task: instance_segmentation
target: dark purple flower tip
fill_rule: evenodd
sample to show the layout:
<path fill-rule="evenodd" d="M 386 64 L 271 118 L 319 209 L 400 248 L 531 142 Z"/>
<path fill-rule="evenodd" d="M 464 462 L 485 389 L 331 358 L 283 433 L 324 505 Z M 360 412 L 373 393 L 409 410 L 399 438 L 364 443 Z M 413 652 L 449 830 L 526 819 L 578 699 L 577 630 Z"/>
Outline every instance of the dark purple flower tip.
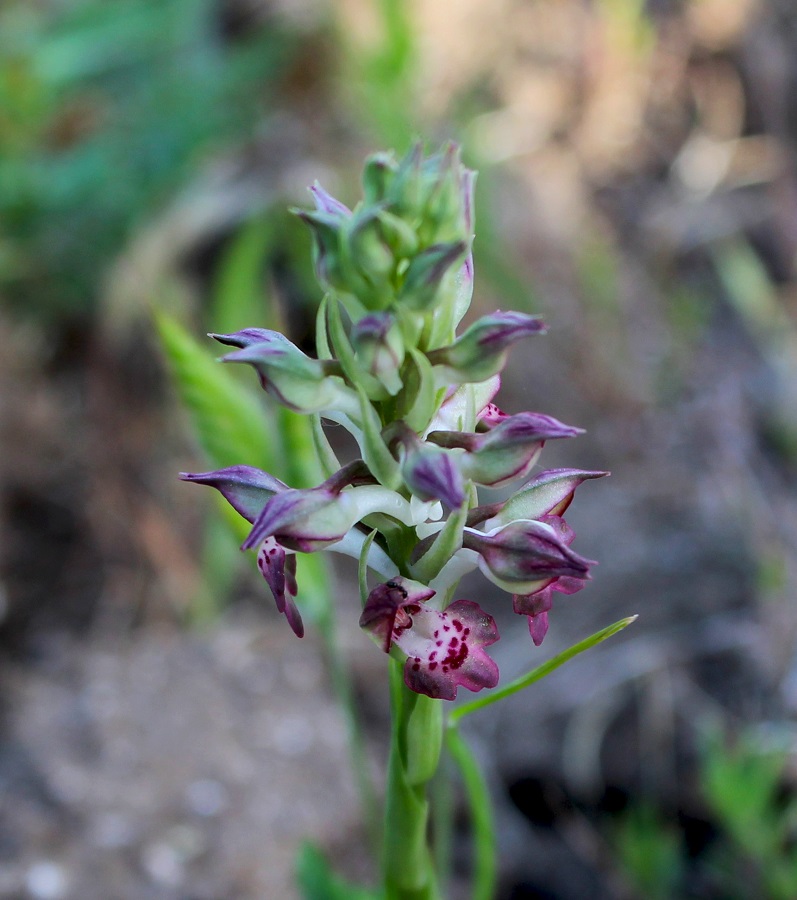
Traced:
<path fill-rule="evenodd" d="M 180 478 L 185 481 L 207 485 L 216 488 L 237 512 L 252 523 L 273 495 L 288 489 L 283 482 L 266 472 L 250 466 L 239 465 L 204 473 L 180 473 Z"/>
<path fill-rule="evenodd" d="M 529 616 L 528 621 L 529 632 L 535 646 L 540 646 L 548 632 L 549 624 L 548 612 L 543 612 L 535 616 Z"/>
<path fill-rule="evenodd" d="M 272 537 L 268 537 L 260 545 L 257 557 L 257 564 L 273 595 L 278 611 L 284 615 L 295 634 L 301 638 L 304 634 L 304 628 L 301 616 L 293 599 L 297 592 L 296 573 L 296 557 L 292 554 L 286 554 L 286 550 Z"/>
<path fill-rule="evenodd" d="M 481 446 L 489 446 L 494 442 L 504 445 L 556 439 L 572 438 L 585 433 L 583 429 L 573 426 L 569 426 L 550 416 L 539 413 L 527 412 L 523 412 L 506 417 L 493 427 L 482 437 Z"/>
<path fill-rule="evenodd" d="M 236 332 L 227 334 L 212 333 L 208 333 L 208 336 L 225 345 L 237 347 L 242 349 L 255 344 L 283 343 L 288 342 L 286 338 L 278 332 L 269 329 L 251 328 L 247 328 Z"/>
<path fill-rule="evenodd" d="M 347 218 L 351 216 L 352 212 L 347 206 L 324 190 L 318 181 L 315 181 L 309 189 L 317 210 L 325 213 L 343 218 Z"/>
<path fill-rule="evenodd" d="M 477 321 L 463 335 L 463 339 L 471 329 L 478 345 L 489 352 L 505 349 L 516 341 L 531 334 L 543 333 L 547 330 L 545 323 L 538 317 L 514 311 L 497 311 Z"/>
<path fill-rule="evenodd" d="M 459 686 L 474 691 L 496 686 L 499 675 L 496 664 L 483 649 L 498 640 L 498 631 L 494 620 L 475 603 L 465 600 L 457 601 L 444 611 L 434 610 L 418 598 L 432 594 L 420 584 L 397 578 L 374 589 L 369 597 L 360 620 L 361 626 L 375 635 L 387 653 L 394 644 L 407 655 L 404 671 L 405 682 L 411 690 L 436 699 L 454 700 Z"/>

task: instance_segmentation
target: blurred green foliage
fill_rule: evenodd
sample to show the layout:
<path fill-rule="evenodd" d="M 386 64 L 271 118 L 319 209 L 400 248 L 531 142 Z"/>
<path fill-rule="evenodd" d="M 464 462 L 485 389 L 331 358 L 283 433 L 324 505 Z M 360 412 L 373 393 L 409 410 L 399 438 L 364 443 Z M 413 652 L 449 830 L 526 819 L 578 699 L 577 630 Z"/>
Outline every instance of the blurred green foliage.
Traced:
<path fill-rule="evenodd" d="M 631 808 L 619 821 L 613 835 L 613 842 L 619 865 L 639 893 L 648 900 L 666 900 L 677 896 L 676 891 L 684 869 L 684 861 L 680 835 L 675 827 L 663 820 L 655 807 L 645 803 L 640 803 Z"/>
<path fill-rule="evenodd" d="M 738 900 L 756 897 L 765 900 L 793 900 L 797 895 L 797 796 L 786 788 L 788 754 L 762 745 L 762 741 L 748 734 L 731 744 L 717 733 L 704 745 L 700 768 L 700 789 L 707 806 L 715 836 L 695 858 L 691 860 L 677 825 L 649 803 L 635 803 L 619 820 L 611 835 L 617 861 L 638 894 L 646 900 L 661 900 L 690 896 L 686 884 L 712 884 L 712 896 Z"/>
<path fill-rule="evenodd" d="M 79 0 L 66 4 L 6 0 L 0 8 L 0 288 L 19 308 L 51 316 L 91 311 L 105 266 L 135 228 L 187 183 L 199 163 L 255 131 L 276 84 L 276 76 L 292 53 L 296 41 L 282 28 L 260 26 L 235 40 L 225 35 L 217 4 L 208 0 Z"/>
<path fill-rule="evenodd" d="M 793 900 L 797 895 L 797 797 L 787 795 L 784 789 L 784 779 L 788 757 L 786 753 L 765 747 L 748 736 L 741 739 L 732 747 L 726 748 L 721 740 L 715 739 L 709 745 L 704 755 L 702 777 L 703 790 L 710 807 L 720 824 L 729 844 L 717 853 L 715 865 L 727 881 L 729 897 L 761 896 L 773 900 Z"/>

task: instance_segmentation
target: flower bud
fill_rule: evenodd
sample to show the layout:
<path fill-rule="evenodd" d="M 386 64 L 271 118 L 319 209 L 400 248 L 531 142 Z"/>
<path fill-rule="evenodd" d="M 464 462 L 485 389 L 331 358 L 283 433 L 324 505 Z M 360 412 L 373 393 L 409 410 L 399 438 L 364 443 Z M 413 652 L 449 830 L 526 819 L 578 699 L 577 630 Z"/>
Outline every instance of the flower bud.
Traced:
<path fill-rule="evenodd" d="M 350 529 L 360 520 L 375 512 L 385 513 L 401 521 L 410 521 L 410 503 L 398 493 L 374 484 L 362 484 L 366 480 L 373 481 L 372 476 L 363 477 L 364 464 L 359 460 L 344 467 L 325 482 L 315 488 L 303 490 L 289 489 L 274 495 L 255 520 L 252 529 L 241 548 L 248 549 L 256 546 L 267 537 L 274 536 L 283 547 L 302 552 L 314 552 L 342 540 Z"/>
<path fill-rule="evenodd" d="M 353 217 L 347 236 L 349 248 L 349 257 L 352 263 L 369 283 L 383 290 L 388 287 L 396 267 L 396 261 L 392 250 L 386 242 L 381 221 L 379 219 L 379 207 L 362 207 Z M 373 304 L 366 303 L 367 308 L 373 308 Z"/>
<path fill-rule="evenodd" d="M 350 338 L 359 363 L 365 371 L 380 381 L 391 396 L 395 396 L 402 388 L 402 382 L 399 374 L 405 353 L 404 343 L 400 328 L 394 317 L 388 313 L 372 313 L 358 320 L 352 328 Z"/>
<path fill-rule="evenodd" d="M 456 281 L 448 278 L 452 268 L 461 260 L 467 248 L 464 240 L 447 243 L 435 244 L 415 256 L 406 272 L 404 281 L 398 299 L 401 304 L 414 311 L 427 312 L 445 299 L 447 287 L 453 302 L 456 298 Z"/>
<path fill-rule="evenodd" d="M 277 493 L 288 490 L 287 485 L 268 473 L 250 466 L 240 465 L 205 473 L 180 473 L 180 478 L 186 481 L 208 485 L 217 489 L 237 512 L 252 523 L 270 499 Z"/>
<path fill-rule="evenodd" d="M 609 472 L 595 471 L 586 471 L 565 468 L 541 471 L 519 491 L 507 500 L 493 518 L 486 522 L 485 526 L 489 529 L 504 525 L 516 519 L 537 519 L 546 515 L 560 516 L 566 511 L 573 499 L 576 490 L 584 481 L 607 476 Z"/>
<path fill-rule="evenodd" d="M 388 197 L 393 181 L 398 170 L 398 165 L 392 153 L 381 152 L 371 155 L 365 162 L 362 179 L 364 192 L 365 203 L 369 205 L 381 202 Z"/>
<path fill-rule="evenodd" d="M 468 209 L 472 204 L 473 181 L 461 164 L 459 146 L 450 144 L 444 149 L 425 160 L 422 169 L 423 178 L 427 189 L 423 219 L 419 230 L 422 240 L 430 243 L 465 238 L 469 244 L 472 234 L 472 223 L 467 225 Z"/>
<path fill-rule="evenodd" d="M 452 345 L 432 350 L 427 356 L 433 365 L 445 367 L 446 380 L 455 383 L 481 382 L 500 372 L 504 368 L 509 348 L 513 343 L 531 334 L 544 332 L 546 326 L 538 317 L 516 312 L 497 312 L 475 321 Z"/>
<path fill-rule="evenodd" d="M 493 487 L 500 487 L 520 477 L 524 477 L 536 463 L 546 440 L 573 437 L 583 433 L 582 429 L 568 426 L 551 417 L 536 413 L 524 412 L 505 419 L 486 433 L 436 432 L 430 434 L 427 439 L 443 447 L 460 447 L 467 451 L 461 466 L 463 474 L 478 484 Z"/>
<path fill-rule="evenodd" d="M 462 476 L 452 453 L 418 440 L 402 450 L 401 472 L 407 486 L 414 495 L 425 501 L 439 500 L 449 509 L 460 508 L 465 499 L 464 483 Z"/>
<path fill-rule="evenodd" d="M 370 287 L 351 263 L 344 246 L 344 236 L 348 219 L 339 212 L 328 212 L 322 209 L 311 211 L 298 209 L 293 211 L 310 227 L 313 234 L 313 257 L 317 278 L 326 289 L 346 294 L 353 294 L 360 298 L 369 296 Z"/>
<path fill-rule="evenodd" d="M 355 402 L 341 383 L 331 376 L 336 363 L 311 359 L 280 333 L 263 329 L 252 329 L 227 335 L 212 334 L 214 338 L 223 343 L 242 348 L 223 357 L 223 362 L 250 363 L 257 371 L 263 388 L 281 404 L 298 412 L 306 413 L 321 412 L 335 406 L 356 410 Z"/>
<path fill-rule="evenodd" d="M 422 177 L 423 149 L 421 143 L 415 143 L 397 165 L 390 181 L 386 195 L 392 211 L 401 218 L 411 222 L 415 221 L 422 215 L 426 193 Z"/>
<path fill-rule="evenodd" d="M 587 578 L 591 562 L 572 551 L 549 524 L 534 520 L 521 519 L 486 534 L 466 528 L 463 537 L 463 547 L 481 554 L 477 564 L 486 577 L 503 589 L 516 594 L 529 594 L 538 591 L 559 576 Z"/>
<path fill-rule="evenodd" d="M 337 218 L 343 219 L 347 219 L 352 216 L 351 210 L 341 202 L 324 190 L 317 180 L 309 189 L 317 210 Z"/>
<path fill-rule="evenodd" d="M 547 586 L 530 594 L 513 596 L 513 608 L 515 613 L 528 616 L 529 631 L 535 646 L 540 646 L 548 630 L 548 614 L 552 608 L 553 592 L 571 595 L 580 591 L 585 585 L 586 577 L 560 576 L 551 581 Z M 542 520 L 556 531 L 563 543 L 569 546 L 574 538 L 574 533 L 560 516 L 544 516 Z"/>
<path fill-rule="evenodd" d="M 418 250 L 418 236 L 412 226 L 397 216 L 386 210 L 378 210 L 377 215 L 384 240 L 393 252 L 397 260 L 411 258 Z"/>
<path fill-rule="evenodd" d="M 357 519 L 346 496 L 322 487 L 306 490 L 290 489 L 274 496 L 269 502 L 255 521 L 242 549 L 250 549 L 261 543 L 265 538 L 273 536 L 281 545 L 294 551 L 315 552 L 342 539 Z"/>

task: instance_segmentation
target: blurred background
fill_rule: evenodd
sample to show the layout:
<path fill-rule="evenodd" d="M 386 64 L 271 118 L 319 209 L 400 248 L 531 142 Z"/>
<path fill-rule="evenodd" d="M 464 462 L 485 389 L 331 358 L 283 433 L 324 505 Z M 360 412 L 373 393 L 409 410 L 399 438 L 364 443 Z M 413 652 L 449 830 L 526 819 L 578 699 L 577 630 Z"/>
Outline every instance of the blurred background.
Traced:
<path fill-rule="evenodd" d="M 475 310 L 515 308 L 544 315 L 550 334 L 515 349 L 498 402 L 506 411 L 537 410 L 589 429 L 585 438 L 545 449 L 545 465 L 612 470 L 612 479 L 583 486 L 570 515 L 581 553 L 601 562 L 587 591 L 558 599 L 544 647 L 533 648 L 524 622 L 479 578 L 461 588 L 497 616 L 503 638 L 494 653 L 507 680 L 623 615 L 640 614 L 635 626 L 520 695 L 471 719 L 466 733 L 487 771 L 500 825 L 501 898 L 796 898 L 797 894 L 797 660 L 797 10 L 791 0 L 344 0 L 2 0 L 0 21 L 0 897 L 52 900 L 294 898 L 295 853 L 310 837 L 346 877 L 369 879 L 364 822 L 350 759 L 351 719 L 334 700 L 351 692 L 365 728 L 359 774 L 384 768 L 387 712 L 384 658 L 359 631 L 354 571 L 313 563 L 304 607 L 317 626 L 302 642 L 292 637 L 213 497 L 177 481 L 176 474 L 245 461 L 313 483 L 302 424 L 268 407 L 251 380 L 220 372 L 204 332 L 278 326 L 309 350 L 317 302 L 308 236 L 286 207 L 307 204 L 312 179 L 353 205 L 361 160 L 376 149 L 405 151 L 414 137 L 462 142 L 466 163 L 478 169 Z M 464 810 L 448 837 L 454 862 L 449 895 L 460 898 L 471 852 Z M 336 614 L 312 605 L 330 583 Z"/>

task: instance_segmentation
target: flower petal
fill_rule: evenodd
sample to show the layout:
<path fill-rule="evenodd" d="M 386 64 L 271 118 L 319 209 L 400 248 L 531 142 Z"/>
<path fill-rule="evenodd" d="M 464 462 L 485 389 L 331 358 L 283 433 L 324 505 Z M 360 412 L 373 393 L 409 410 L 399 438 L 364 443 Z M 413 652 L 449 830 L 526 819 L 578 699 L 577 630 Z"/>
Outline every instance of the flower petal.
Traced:
<path fill-rule="evenodd" d="M 277 493 L 287 490 L 287 485 L 268 473 L 250 466 L 239 465 L 204 473 L 180 473 L 179 477 L 183 480 L 212 486 L 218 490 L 236 511 L 252 523 L 263 509 L 268 501 Z"/>
<path fill-rule="evenodd" d="M 480 554 L 479 567 L 489 580 L 508 591 L 520 594 L 531 594 L 541 589 L 559 576 L 570 576 L 587 579 L 591 561 L 576 554 L 548 523 L 524 519 L 514 521 L 487 534 L 466 527 L 463 536 L 463 546 Z"/>
<path fill-rule="evenodd" d="M 293 599 L 297 592 L 296 573 L 296 559 L 294 554 L 287 555 L 285 549 L 272 537 L 268 537 L 260 545 L 257 556 L 258 567 L 271 589 L 278 611 L 284 614 L 290 626 L 296 635 L 301 638 L 304 634 L 304 628 L 301 616 Z"/>
<path fill-rule="evenodd" d="M 483 649 L 499 639 L 495 621 L 475 603 L 461 599 L 441 612 L 424 603 L 434 592 L 417 583 L 398 577 L 372 590 L 359 621 L 362 627 L 374 634 L 387 653 L 394 644 L 407 655 L 404 671 L 405 682 L 410 689 L 434 698 L 453 700 L 460 685 L 473 692 L 498 683 L 498 667 Z"/>
<path fill-rule="evenodd" d="M 404 671 L 405 682 L 410 689 L 434 698 L 454 700 L 459 686 L 475 692 L 487 687 L 495 687 L 499 678 L 498 667 L 482 648 L 499 640 L 495 620 L 472 601 L 458 600 L 443 612 L 424 607 L 412 615 L 412 628 L 396 641 L 399 647 L 409 654 Z M 409 640 L 412 630 L 416 634 Z"/>
<path fill-rule="evenodd" d="M 575 491 L 586 480 L 608 476 L 609 472 L 599 471 L 587 471 L 563 468 L 541 471 L 519 491 L 508 500 L 494 518 L 484 524 L 487 529 L 506 524 L 517 519 L 537 519 L 546 515 L 562 515 L 572 502 Z"/>

